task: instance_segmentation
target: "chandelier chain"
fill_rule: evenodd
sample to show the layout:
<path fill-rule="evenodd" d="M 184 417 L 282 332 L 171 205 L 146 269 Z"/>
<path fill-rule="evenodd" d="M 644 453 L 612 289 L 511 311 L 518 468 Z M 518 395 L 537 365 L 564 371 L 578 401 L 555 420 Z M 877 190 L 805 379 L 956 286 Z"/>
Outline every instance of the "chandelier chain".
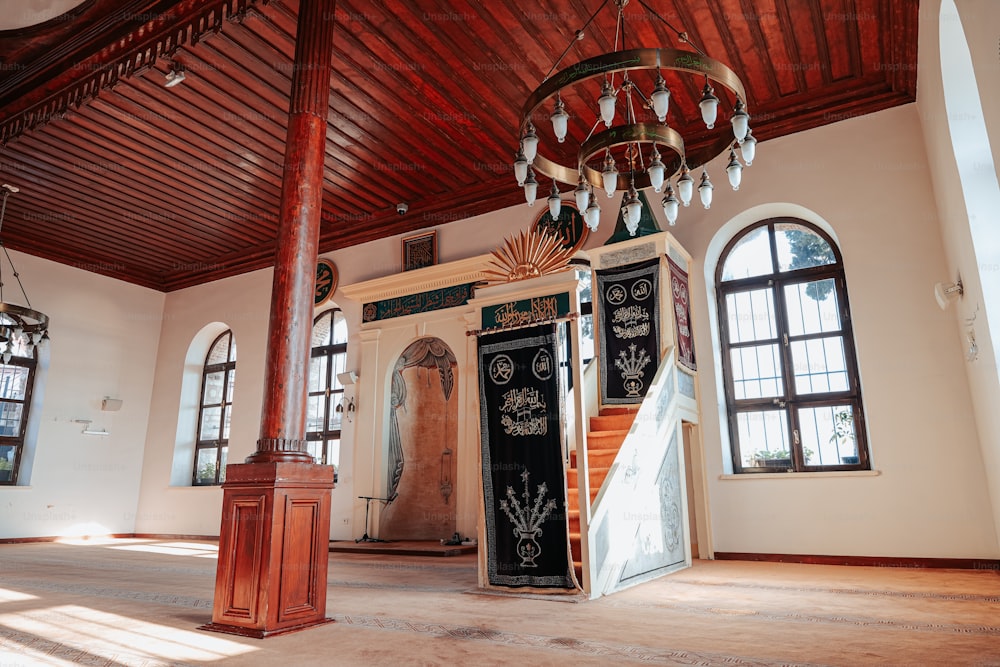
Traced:
<path fill-rule="evenodd" d="M 598 8 L 585 23 L 583 27 L 576 32 L 576 40 L 570 41 L 564 50 L 552 65 L 549 70 L 542 79 L 543 82 L 549 79 L 561 62 L 572 48 L 574 41 L 578 41 L 582 40 L 586 30 L 610 0 L 604 0 Z"/>

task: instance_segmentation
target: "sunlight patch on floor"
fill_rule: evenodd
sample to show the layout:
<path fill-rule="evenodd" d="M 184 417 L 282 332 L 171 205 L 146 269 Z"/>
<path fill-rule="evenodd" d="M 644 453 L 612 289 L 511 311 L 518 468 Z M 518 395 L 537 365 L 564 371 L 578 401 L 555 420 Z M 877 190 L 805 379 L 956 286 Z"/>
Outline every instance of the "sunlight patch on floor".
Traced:
<path fill-rule="evenodd" d="M 0 603 L 7 602 L 13 602 L 37 599 L 37 596 L 7 589 L 0 588 Z"/>
<path fill-rule="evenodd" d="M 91 544 L 103 544 L 115 542 L 115 538 L 111 537 L 111 531 L 106 527 L 100 524 L 93 522 L 75 524 L 65 531 L 64 535 L 55 541 L 62 544 L 78 544 L 82 545 Z"/>
<path fill-rule="evenodd" d="M 180 542 L 159 542 L 155 543 L 116 545 L 110 548 L 121 550 L 145 552 L 169 555 L 179 555 L 209 558 L 217 558 L 218 552 L 218 545 Z"/>
<path fill-rule="evenodd" d="M 64 605 L 56 607 L 11 613 L 0 614 L 0 625 L 39 637 L 58 637 L 61 643 L 84 648 L 91 655 L 109 659 L 119 657 L 123 654 L 161 660 L 186 661 L 212 661 L 256 651 L 256 647 L 243 645 L 215 635 L 184 630 L 76 605 Z"/>

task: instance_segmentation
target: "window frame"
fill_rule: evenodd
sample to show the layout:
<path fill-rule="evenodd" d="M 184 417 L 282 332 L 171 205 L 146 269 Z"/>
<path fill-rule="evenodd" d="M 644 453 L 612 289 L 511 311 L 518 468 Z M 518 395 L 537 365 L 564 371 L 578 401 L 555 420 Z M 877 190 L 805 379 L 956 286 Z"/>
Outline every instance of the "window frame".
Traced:
<path fill-rule="evenodd" d="M 720 256 L 715 275 L 720 351 L 733 472 L 737 474 L 751 473 L 855 471 L 870 470 L 871 464 L 851 313 L 842 254 L 838 246 L 825 231 L 801 219 L 780 216 L 760 221 L 743 229 L 727 243 Z M 851 406 L 858 463 L 847 463 L 806 465 L 802 444 L 799 411 L 805 409 L 846 405 Z M 803 393 L 797 392 L 792 347 L 795 342 L 827 338 L 837 336 L 842 341 L 848 389 L 841 391 Z M 840 317 L 840 327 L 838 332 L 824 331 L 792 335 L 788 323 L 785 290 L 787 286 L 832 278 Z M 745 412 L 777 412 L 785 410 L 785 425 L 792 465 L 743 465 L 738 416 Z M 731 350 L 755 347 L 769 344 L 778 345 L 780 363 L 779 396 L 737 399 L 736 395 Z M 731 343 L 727 301 L 728 295 L 768 289 L 773 299 L 775 337 Z M 803 227 L 819 236 L 832 250 L 835 262 L 831 264 L 780 271 L 778 265 L 776 225 L 791 224 Z M 762 227 L 766 228 L 771 259 L 771 272 L 753 277 L 723 280 L 723 270 L 737 244 Z"/>
<path fill-rule="evenodd" d="M 0 398 L 0 406 L 7 404 L 18 404 L 22 405 L 20 422 L 17 436 L 0 436 L 0 447 L 14 447 L 14 457 L 11 463 L 11 477 L 7 480 L 0 480 L 0 486 L 17 486 L 24 449 L 38 360 L 37 345 L 31 345 L 31 357 L 15 355 L 7 362 L 0 362 L 0 369 L 9 366 L 16 366 L 28 369 L 28 377 L 25 383 L 25 393 L 23 399 L 14 399 Z"/>
<path fill-rule="evenodd" d="M 346 388 L 338 382 L 335 387 L 334 379 L 336 375 L 334 361 L 335 357 L 342 354 L 346 360 L 348 341 L 342 343 L 332 342 L 326 345 L 312 346 L 310 352 L 310 375 L 313 359 L 323 357 L 327 358 L 324 388 L 316 391 L 307 391 L 307 403 L 311 398 L 323 397 L 323 428 L 318 430 L 306 430 L 306 442 L 322 442 L 320 450 L 321 458 L 316 462 L 322 465 L 333 465 L 335 473 L 335 483 L 338 477 L 339 459 L 336 464 L 328 462 L 330 457 L 329 444 L 331 440 L 340 440 L 342 432 L 342 420 L 339 429 L 330 429 L 330 417 L 342 404 Z M 320 313 L 314 318 L 311 331 L 320 323 L 323 318 L 329 316 L 330 320 L 330 340 L 333 341 L 337 314 L 346 321 L 343 311 L 339 308 L 328 308 Z"/>
<path fill-rule="evenodd" d="M 216 486 L 224 483 L 225 473 L 223 463 L 223 450 L 228 450 L 229 438 L 224 436 L 227 413 L 232 414 L 233 401 L 228 399 L 230 393 L 234 393 L 234 374 L 236 366 L 235 338 L 231 329 L 227 329 L 214 338 L 205 355 L 199 394 L 199 402 L 192 472 L 192 486 Z M 198 474 L 199 451 L 210 448 L 216 448 L 215 473 L 213 482 L 201 481 Z M 205 391 L 208 375 L 220 372 L 224 372 L 220 403 L 205 404 Z M 219 428 L 215 438 L 202 439 L 202 427 L 204 415 L 207 409 L 220 407 Z M 207 360 L 218 343 L 227 336 L 229 337 L 226 353 L 226 361 L 209 364 Z"/>

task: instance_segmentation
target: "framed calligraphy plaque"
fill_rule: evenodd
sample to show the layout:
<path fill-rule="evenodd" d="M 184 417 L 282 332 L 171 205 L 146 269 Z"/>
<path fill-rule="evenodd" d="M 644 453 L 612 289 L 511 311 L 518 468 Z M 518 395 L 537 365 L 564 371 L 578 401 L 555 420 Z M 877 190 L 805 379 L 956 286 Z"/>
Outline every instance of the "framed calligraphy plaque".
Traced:
<path fill-rule="evenodd" d="M 438 262 L 436 230 L 402 238 L 402 270 L 406 271 L 434 265 Z"/>

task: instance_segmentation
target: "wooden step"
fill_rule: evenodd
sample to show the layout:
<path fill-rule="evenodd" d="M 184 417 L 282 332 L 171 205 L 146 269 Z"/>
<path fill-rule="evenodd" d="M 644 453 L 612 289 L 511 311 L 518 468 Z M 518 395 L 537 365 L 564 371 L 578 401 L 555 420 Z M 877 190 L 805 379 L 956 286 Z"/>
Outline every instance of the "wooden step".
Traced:
<path fill-rule="evenodd" d="M 626 406 L 612 406 L 610 407 L 605 407 L 600 409 L 600 415 L 603 416 L 607 415 L 636 414 L 639 408 L 635 408 Z"/>
<path fill-rule="evenodd" d="M 599 489 L 610 469 L 609 467 L 590 467 L 588 472 L 592 498 L 596 495 L 595 491 Z M 567 486 L 571 494 L 575 492 L 579 487 L 579 483 L 578 478 L 579 470 L 575 468 L 571 468 L 567 470 Z"/>
<path fill-rule="evenodd" d="M 581 561 L 582 557 L 582 545 L 580 532 L 572 532 L 569 534 L 572 557 L 574 562 Z"/>
<path fill-rule="evenodd" d="M 628 431 L 635 418 L 635 412 L 629 413 L 595 416 L 589 418 L 589 431 L 622 430 Z"/>
<path fill-rule="evenodd" d="M 578 508 L 567 510 L 567 515 L 569 530 L 571 534 L 580 532 L 580 512 Z"/>
<path fill-rule="evenodd" d="M 587 459 L 590 466 L 606 467 L 610 467 L 614 461 L 617 454 L 620 448 L 608 448 L 606 449 L 588 449 Z M 576 451 L 571 451 L 571 468 L 577 468 L 576 458 Z"/>
<path fill-rule="evenodd" d="M 628 433 L 628 430 L 610 430 L 608 431 L 592 431 L 587 433 L 587 446 L 588 450 L 601 449 L 619 449 Z"/>

